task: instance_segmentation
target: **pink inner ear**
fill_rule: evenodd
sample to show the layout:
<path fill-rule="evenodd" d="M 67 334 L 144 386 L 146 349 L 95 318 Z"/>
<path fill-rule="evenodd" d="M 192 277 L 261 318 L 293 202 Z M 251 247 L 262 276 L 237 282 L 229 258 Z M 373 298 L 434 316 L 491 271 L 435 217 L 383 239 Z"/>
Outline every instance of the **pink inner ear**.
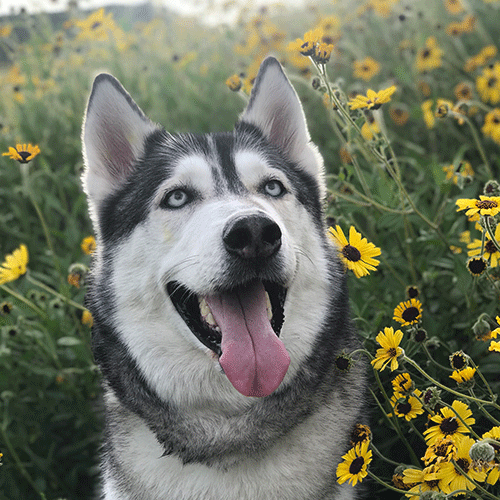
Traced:
<path fill-rule="evenodd" d="M 128 132 L 118 125 L 107 120 L 103 120 L 102 129 L 104 133 L 100 140 L 103 147 L 104 161 L 107 163 L 108 171 L 111 177 L 117 180 L 122 180 L 126 178 L 131 171 L 135 159 L 132 147 L 128 140 L 124 137 Z"/>

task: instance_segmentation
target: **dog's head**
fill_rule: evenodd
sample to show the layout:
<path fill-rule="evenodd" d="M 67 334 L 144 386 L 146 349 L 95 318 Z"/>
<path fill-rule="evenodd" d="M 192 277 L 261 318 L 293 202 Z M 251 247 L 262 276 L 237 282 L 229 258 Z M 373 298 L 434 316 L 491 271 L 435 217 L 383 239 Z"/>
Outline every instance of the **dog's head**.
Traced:
<path fill-rule="evenodd" d="M 244 396 L 266 396 L 274 392 L 310 352 L 328 302 L 327 281 L 328 268 L 321 207 L 325 192 L 322 159 L 311 142 L 301 104 L 277 60 L 269 57 L 261 65 L 249 102 L 233 132 L 203 135 L 167 133 L 148 119 L 114 77 L 103 73 L 95 79 L 82 132 L 86 168 L 82 178 L 97 239 L 97 254 L 94 268 L 92 309 L 97 325 L 105 321 L 120 333 L 120 339 L 150 384 L 164 397 L 183 391 L 189 382 L 206 391 L 205 380 L 218 390 L 233 391 L 227 380 Z"/>

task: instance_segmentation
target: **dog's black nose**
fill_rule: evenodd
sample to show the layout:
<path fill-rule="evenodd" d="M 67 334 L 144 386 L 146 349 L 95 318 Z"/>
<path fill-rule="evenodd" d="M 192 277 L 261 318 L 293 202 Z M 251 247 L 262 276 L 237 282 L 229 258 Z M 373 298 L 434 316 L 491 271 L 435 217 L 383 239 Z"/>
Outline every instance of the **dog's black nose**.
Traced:
<path fill-rule="evenodd" d="M 223 232 L 223 240 L 225 247 L 229 253 L 236 255 L 245 259 L 269 258 L 277 252 L 281 246 L 281 238 L 282 234 L 278 225 L 271 219 L 262 215 L 251 215 L 247 216 L 243 216 L 229 222 L 226 226 Z"/>

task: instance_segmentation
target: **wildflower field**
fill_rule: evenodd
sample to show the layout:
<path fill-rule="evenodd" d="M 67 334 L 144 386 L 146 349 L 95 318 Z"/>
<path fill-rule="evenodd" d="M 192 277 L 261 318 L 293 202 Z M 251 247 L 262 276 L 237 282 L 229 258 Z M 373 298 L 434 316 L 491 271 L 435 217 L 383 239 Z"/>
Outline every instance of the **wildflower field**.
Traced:
<path fill-rule="evenodd" d="M 141 21 L 103 9 L 90 13 L 72 8 L 59 17 L 19 15 L 0 22 L 0 259 L 0 499 L 90 500 L 98 478 L 97 459 L 101 428 L 99 375 L 90 352 L 91 315 L 84 308 L 85 282 L 95 244 L 80 183 L 82 164 L 80 138 L 82 117 L 93 76 L 102 69 L 116 75 L 145 112 L 168 130 L 201 132 L 231 130 L 246 102 L 261 60 L 270 53 L 279 58 L 302 100 L 313 140 L 324 156 L 329 190 L 326 210 L 330 236 L 348 272 L 352 312 L 364 349 L 344 353 L 334 361 L 341 372 L 362 361 L 369 365 L 371 426 L 357 425 L 351 436 L 352 446 L 337 469 L 336 481 L 366 484 L 372 499 L 411 498 L 500 498 L 500 187 L 500 0 L 339 0 L 315 3 L 298 11 L 278 5 L 260 9 L 240 8 L 236 24 L 208 27 L 194 19 L 176 17 L 161 9 L 148 8 L 148 19 Z M 229 1 L 221 9 L 226 12 L 238 8 Z"/>

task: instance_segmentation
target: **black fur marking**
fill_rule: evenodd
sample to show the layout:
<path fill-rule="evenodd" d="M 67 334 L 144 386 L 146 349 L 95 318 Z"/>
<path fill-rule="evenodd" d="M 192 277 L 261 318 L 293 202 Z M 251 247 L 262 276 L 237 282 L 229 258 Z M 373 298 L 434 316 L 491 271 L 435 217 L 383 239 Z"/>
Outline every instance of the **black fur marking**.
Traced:
<path fill-rule="evenodd" d="M 234 161 L 234 152 L 235 138 L 233 133 L 219 133 L 213 135 L 217 154 L 217 158 L 229 190 L 237 194 L 243 194 L 246 190 L 238 175 Z"/>

